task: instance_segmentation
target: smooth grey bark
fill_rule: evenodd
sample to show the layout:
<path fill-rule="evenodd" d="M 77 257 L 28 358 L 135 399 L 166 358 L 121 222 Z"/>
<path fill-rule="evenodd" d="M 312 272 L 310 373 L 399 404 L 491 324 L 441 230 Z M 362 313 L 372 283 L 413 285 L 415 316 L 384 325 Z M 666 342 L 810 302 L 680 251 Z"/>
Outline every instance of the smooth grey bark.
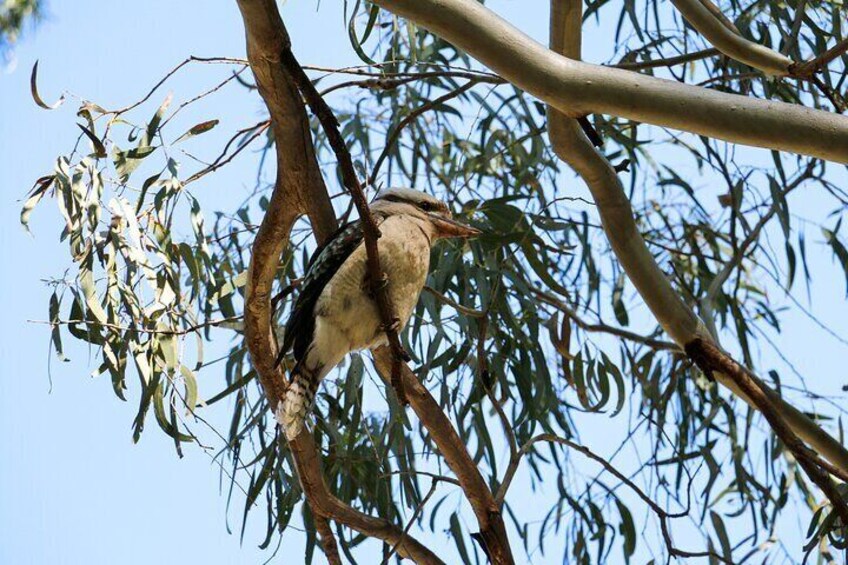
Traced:
<path fill-rule="evenodd" d="M 711 12 L 710 7 L 717 11 L 715 7 L 707 4 L 711 0 L 670 0 L 689 24 L 703 36 L 711 44 L 726 56 L 746 64 L 767 74 L 780 76 L 788 74 L 790 66 L 794 63 L 791 59 L 771 49 L 746 39 Z"/>
<path fill-rule="evenodd" d="M 691 308 L 685 304 L 658 266 L 643 239 L 634 218 L 632 208 L 615 170 L 603 155 L 593 146 L 576 121 L 549 106 L 548 111 L 549 138 L 557 156 L 572 167 L 585 181 L 591 192 L 598 209 L 604 229 L 616 257 L 656 318 L 673 340 L 685 350 L 688 344 L 700 340 L 719 348 L 704 325 Z M 779 412 L 788 428 L 836 466 L 848 470 L 848 450 L 808 417 L 753 375 L 749 377 L 760 387 Z M 580 56 L 580 34 L 582 22 L 582 0 L 551 0 L 551 50 L 576 58 Z M 715 379 L 755 409 L 760 409 L 729 374 L 714 371 Z"/>
<path fill-rule="evenodd" d="M 791 104 L 750 98 L 648 76 L 625 70 L 579 62 L 557 54 L 535 41 L 475 0 L 373 0 L 376 4 L 425 28 L 460 48 L 503 77 L 568 116 L 575 117 L 593 113 L 607 114 L 742 144 L 802 154 L 848 164 L 848 117 Z"/>

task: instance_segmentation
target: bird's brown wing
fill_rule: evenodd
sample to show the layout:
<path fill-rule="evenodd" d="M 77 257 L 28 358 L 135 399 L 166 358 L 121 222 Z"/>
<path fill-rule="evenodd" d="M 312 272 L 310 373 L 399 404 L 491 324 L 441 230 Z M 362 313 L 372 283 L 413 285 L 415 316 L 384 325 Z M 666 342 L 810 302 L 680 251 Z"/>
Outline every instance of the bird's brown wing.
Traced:
<path fill-rule="evenodd" d="M 299 294 L 286 324 L 283 343 L 278 355 L 277 363 L 279 363 L 288 351 L 294 346 L 294 355 L 296 362 L 301 362 L 313 338 L 315 322 L 314 308 L 323 290 L 345 261 L 363 241 L 363 230 L 361 222 L 357 220 L 341 227 L 322 245 L 317 248 L 310 259 L 305 277 L 299 288 Z"/>

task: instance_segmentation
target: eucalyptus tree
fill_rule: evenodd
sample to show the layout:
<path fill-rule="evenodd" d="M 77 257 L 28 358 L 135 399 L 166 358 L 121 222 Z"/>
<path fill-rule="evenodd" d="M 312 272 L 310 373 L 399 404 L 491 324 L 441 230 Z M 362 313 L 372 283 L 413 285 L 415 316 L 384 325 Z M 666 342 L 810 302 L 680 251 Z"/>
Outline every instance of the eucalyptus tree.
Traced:
<path fill-rule="evenodd" d="M 848 453 L 842 443 L 842 399 L 811 392 L 800 374 L 786 379 L 776 369 L 782 320 L 808 315 L 818 289 L 809 256 L 826 252 L 848 273 L 848 255 L 840 228 L 846 201 L 844 163 L 848 162 L 848 119 L 841 115 L 848 47 L 841 4 L 815 1 L 749 2 L 561 0 L 527 8 L 550 22 L 549 45 L 543 46 L 474 0 L 381 0 L 345 3 L 346 32 L 362 65 L 320 69 L 299 61 L 274 0 L 240 0 L 248 57 L 187 58 L 132 104 L 114 110 L 83 100 L 78 109 L 80 136 L 33 188 L 22 210 L 22 223 L 47 196 L 59 205 L 72 268 L 50 283 L 51 344 L 61 358 L 67 337 L 93 344 L 101 354 L 99 367 L 121 399 L 135 375 L 140 399 L 132 433 L 137 441 L 149 416 L 173 439 L 177 452 L 211 434 L 219 434 L 221 470 L 244 495 L 244 516 L 264 510 L 268 526 L 263 548 L 284 545 L 295 511 L 303 518 L 310 561 L 317 546 L 332 564 L 355 559 L 360 543 L 382 541 L 385 561 L 405 557 L 417 562 L 616 562 L 649 556 L 716 561 L 838 559 L 846 544 Z M 272 415 L 286 391 L 289 359 L 276 366 L 279 333 L 314 249 L 354 216 L 370 218 L 366 194 L 385 186 L 411 186 L 437 195 L 485 235 L 434 252 L 427 285 L 407 330 L 373 356 L 355 355 L 320 389 L 311 426 L 287 442 Z M 182 173 L 180 160 L 198 161 L 186 148 L 191 137 L 216 135 L 217 118 L 178 131 L 170 120 L 227 87 L 262 97 L 269 115 L 221 139 L 221 153 L 191 174 Z M 216 186 L 216 170 L 241 164 L 254 147 L 260 154 L 255 186 L 240 206 L 210 210 L 198 188 Z M 208 64 L 222 65 L 228 76 L 175 106 L 170 96 L 146 119 L 169 77 Z M 792 211 L 790 193 L 819 191 L 829 207 L 810 220 Z M 448 531 L 456 553 L 447 557 L 430 547 L 436 531 Z M 214 412 L 229 411 L 229 430 L 204 429 Z M 782 542 L 800 514 L 810 524 L 805 536 Z M 608 53 L 608 61 L 582 62 L 582 46 Z M 821 332 L 846 345 L 840 329 L 819 323 Z M 33 97 L 44 108 L 57 107 L 42 100 L 33 68 Z M 366 243 L 379 245 L 378 230 L 366 230 Z M 392 318 L 391 305 L 380 303 L 384 321 Z M 203 349 L 223 352 L 208 361 Z"/>
<path fill-rule="evenodd" d="M 44 6 L 42 0 L 5 0 L 0 6 L 0 50 L 4 50 L 10 48 L 15 43 L 27 24 L 39 19 L 43 16 Z"/>

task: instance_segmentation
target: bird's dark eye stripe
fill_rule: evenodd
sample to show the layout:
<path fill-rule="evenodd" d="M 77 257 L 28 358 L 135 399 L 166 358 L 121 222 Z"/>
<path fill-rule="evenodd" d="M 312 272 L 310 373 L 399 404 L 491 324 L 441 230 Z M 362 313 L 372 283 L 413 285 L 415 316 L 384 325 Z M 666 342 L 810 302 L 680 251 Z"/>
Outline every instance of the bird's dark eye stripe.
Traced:
<path fill-rule="evenodd" d="M 444 207 L 440 203 L 426 202 L 418 202 L 418 203 L 410 201 L 396 195 L 389 194 L 381 197 L 380 200 L 397 203 L 401 203 L 410 204 L 419 208 L 425 211 L 430 211 Z"/>

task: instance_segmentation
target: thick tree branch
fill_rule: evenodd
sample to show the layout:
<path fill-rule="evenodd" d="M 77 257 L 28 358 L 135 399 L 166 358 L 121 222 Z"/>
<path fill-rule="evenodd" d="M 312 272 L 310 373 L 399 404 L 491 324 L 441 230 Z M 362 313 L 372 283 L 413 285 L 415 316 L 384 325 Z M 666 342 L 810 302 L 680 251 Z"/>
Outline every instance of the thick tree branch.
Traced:
<path fill-rule="evenodd" d="M 659 322 L 676 343 L 687 351 L 688 344 L 701 342 L 713 345 L 712 338 L 702 323 L 675 291 L 651 255 L 636 225 L 630 204 L 615 171 L 606 158 L 593 147 L 574 120 L 549 107 L 549 134 L 555 153 L 577 171 L 587 184 L 597 205 L 603 226 L 615 254 L 628 276 Z M 842 470 L 848 470 L 848 451 L 805 415 L 785 401 L 758 379 L 751 377 L 760 389 L 778 409 L 787 427 Z M 551 46 L 555 51 L 578 57 L 582 5 L 579 1 L 552 0 Z M 732 376 L 716 371 L 715 378 L 757 410 L 763 409 L 741 386 Z"/>
<path fill-rule="evenodd" d="M 766 387 L 750 373 L 728 356 L 709 340 L 697 339 L 686 345 L 686 352 L 708 377 L 717 371 L 732 379 L 768 421 L 775 434 L 793 455 L 806 473 L 828 498 L 844 525 L 848 524 L 848 504 L 839 492 L 829 473 L 844 481 L 848 481 L 848 469 L 836 467 L 821 459 L 816 452 L 803 443 L 789 425 L 781 413 L 782 408 L 774 402 L 774 397 L 766 394 Z"/>
<path fill-rule="evenodd" d="M 313 518 L 320 540 L 323 550 L 329 565 L 342 565 L 335 537 L 330 526 L 328 518 L 316 514 Z"/>
<path fill-rule="evenodd" d="M 335 218 L 315 157 L 308 120 L 296 87 L 283 72 L 279 59 L 283 49 L 289 47 L 289 40 L 274 0 L 237 0 L 246 28 L 248 56 L 260 93 L 265 100 L 271 115 L 278 161 L 277 177 L 265 216 L 254 240 L 245 295 L 245 339 L 251 358 L 271 407 L 276 408 L 284 397 L 287 386 L 283 371 L 274 364 L 277 347 L 272 326 L 271 293 L 280 257 L 287 243 L 292 224 L 301 213 L 308 213 L 318 240 L 323 242 L 335 228 Z M 398 546 L 398 554 L 421 563 L 442 563 L 440 559 L 423 545 L 386 520 L 371 517 L 350 507 L 331 494 L 325 483 L 316 446 L 305 428 L 289 445 L 297 472 L 309 505 L 316 516 L 334 520 L 364 534 Z"/>
<path fill-rule="evenodd" d="M 728 57 L 746 64 L 767 74 L 780 76 L 788 74 L 793 62 L 790 58 L 764 46 L 760 45 L 741 36 L 732 24 L 728 24 L 715 6 L 708 0 L 671 0 L 684 19 L 711 44 Z"/>
<path fill-rule="evenodd" d="M 603 113 L 743 144 L 809 155 L 839 162 L 848 162 L 848 118 L 835 114 L 786 103 L 748 98 L 639 74 L 624 70 L 583 63 L 559 55 L 544 47 L 474 0 L 374 0 L 381 7 L 413 21 L 454 44 L 506 79 L 569 116 L 576 117 L 592 113 Z"/>
<path fill-rule="evenodd" d="M 392 384 L 401 405 L 406 405 L 407 401 L 400 373 L 402 365 L 410 359 L 400 343 L 398 332 L 399 322 L 388 289 L 389 282 L 382 268 L 378 248 L 380 233 L 375 220 L 370 211 L 365 194 L 354 168 L 351 156 L 339 129 L 338 121 L 300 65 L 289 47 L 281 53 L 281 63 L 292 80 L 296 84 L 312 111 L 317 117 L 338 160 L 344 184 L 348 190 L 356 207 L 363 225 L 364 240 L 371 291 L 375 299 L 386 336 L 393 355 Z"/>
<path fill-rule="evenodd" d="M 514 563 L 502 515 L 492 493 L 474 461 L 470 456 L 464 443 L 438 403 L 423 384 L 419 381 L 409 368 L 404 365 L 402 375 L 410 404 L 457 479 L 477 518 L 480 529 L 479 537 L 483 542 L 491 562 L 498 565 Z M 389 384 L 391 379 L 391 352 L 384 347 L 374 350 L 375 364 L 379 374 Z"/>

